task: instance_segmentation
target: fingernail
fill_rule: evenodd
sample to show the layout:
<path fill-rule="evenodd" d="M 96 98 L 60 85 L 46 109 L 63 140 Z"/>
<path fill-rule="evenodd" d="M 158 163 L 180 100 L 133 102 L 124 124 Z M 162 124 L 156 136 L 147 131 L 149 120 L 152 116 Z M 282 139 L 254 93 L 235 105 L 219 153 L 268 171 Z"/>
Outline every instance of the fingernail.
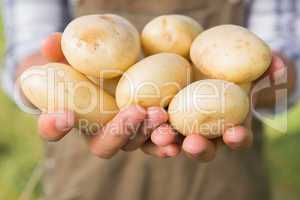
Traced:
<path fill-rule="evenodd" d="M 172 145 L 168 146 L 165 150 L 166 155 L 169 157 L 174 157 L 179 154 L 179 149 L 174 147 L 175 146 Z"/>
<path fill-rule="evenodd" d="M 56 128 L 60 131 L 69 131 L 73 128 L 74 124 L 74 115 L 70 113 L 60 113 L 55 116 L 55 122 Z"/>
<path fill-rule="evenodd" d="M 148 118 L 151 123 L 156 126 L 160 124 L 168 121 L 168 115 L 166 111 L 162 108 L 158 107 L 151 107 L 147 109 Z"/>

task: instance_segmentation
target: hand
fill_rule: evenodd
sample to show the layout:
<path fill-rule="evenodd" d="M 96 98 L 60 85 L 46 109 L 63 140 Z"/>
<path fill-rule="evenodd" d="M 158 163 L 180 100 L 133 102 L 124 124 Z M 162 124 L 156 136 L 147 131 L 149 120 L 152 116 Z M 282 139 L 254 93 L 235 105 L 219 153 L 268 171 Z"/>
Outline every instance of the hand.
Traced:
<path fill-rule="evenodd" d="M 89 138 L 91 151 L 96 155 L 103 158 L 109 158 L 115 154 L 118 150 L 122 149 L 126 151 L 131 151 L 140 147 L 145 153 L 160 157 L 171 157 L 175 156 L 179 153 L 181 148 L 189 157 L 205 161 L 212 160 L 215 156 L 219 140 L 209 140 L 200 135 L 192 134 L 184 138 L 178 135 L 167 122 L 168 116 L 166 112 L 160 108 L 154 107 L 146 110 L 138 106 L 133 106 L 123 110 L 110 122 L 94 136 Z M 71 112 L 67 112 L 60 114 L 42 114 L 39 119 L 38 125 L 41 136 L 47 140 L 56 141 L 64 137 L 73 127 L 75 123 L 75 115 Z M 226 144 L 230 149 L 236 150 L 243 149 L 251 146 L 253 139 L 253 135 L 250 130 L 251 120 L 251 116 L 249 116 L 244 126 L 239 126 L 228 129 L 223 135 L 222 142 Z M 42 49 L 43 57 L 52 62 L 66 62 L 60 47 L 61 34 L 58 33 L 48 37 L 44 43 Z M 282 67 L 283 63 L 280 58 L 275 55 L 272 64 L 268 73 L 272 75 L 272 73 Z M 115 129 L 115 127 L 124 127 L 120 129 Z M 151 136 L 151 140 L 147 139 Z"/>
<path fill-rule="evenodd" d="M 237 126 L 226 130 L 223 135 L 222 139 L 209 140 L 203 136 L 196 134 L 192 134 L 185 137 L 181 136 L 177 136 L 178 139 L 176 139 L 176 136 L 172 138 L 166 135 L 166 131 L 158 133 L 158 131 L 152 132 L 151 139 L 153 143 L 158 146 L 162 146 L 169 145 L 173 142 L 181 145 L 182 150 L 186 153 L 187 156 L 193 159 L 204 161 L 210 161 L 214 159 L 216 155 L 217 148 L 221 142 L 226 144 L 230 148 L 233 150 L 239 150 L 247 148 L 251 146 L 253 141 L 253 135 L 248 124 L 244 126 Z M 251 121 L 251 117 L 250 115 L 246 121 Z M 181 142 L 175 142 L 179 140 Z M 169 139 L 165 138 L 168 137 Z"/>
<path fill-rule="evenodd" d="M 237 126 L 226 130 L 223 134 L 221 139 L 210 140 L 200 135 L 192 134 L 186 137 L 181 137 L 182 145 L 182 150 L 191 158 L 203 161 L 208 161 L 213 160 L 216 155 L 217 149 L 219 145 L 223 143 L 233 150 L 240 150 L 245 149 L 251 146 L 253 142 L 253 134 L 251 130 L 251 123 L 252 117 L 250 113 L 242 126 Z M 275 77 L 275 73 L 284 68 L 284 63 L 282 59 L 278 55 L 274 54 L 272 62 L 268 70 L 262 77 L 268 76 L 272 79 L 276 78 Z M 151 137 L 153 143 L 159 146 L 169 145 L 169 143 L 162 142 L 168 140 L 164 137 L 171 137 L 164 135 L 165 131 L 160 134 L 154 132 Z M 168 142 L 174 142 L 176 141 L 173 137 L 173 141 Z M 255 101 L 250 103 L 255 104 Z"/>
<path fill-rule="evenodd" d="M 91 136 L 87 136 L 91 152 L 97 156 L 103 158 L 109 158 L 116 154 L 119 150 L 132 151 L 142 147 L 144 151 L 148 154 L 160 157 L 169 157 L 176 156 L 179 152 L 179 146 L 171 143 L 169 145 L 161 146 L 156 146 L 148 139 L 152 132 L 156 132 L 163 129 L 168 132 L 167 136 L 165 139 L 170 141 L 175 134 L 170 134 L 168 133 L 173 132 L 172 128 L 166 124 L 168 117 L 166 111 L 158 107 L 152 107 L 147 109 L 147 110 L 139 106 L 132 106 L 122 110 L 103 128 Z M 38 129 L 42 138 L 49 141 L 57 141 L 61 139 L 73 129 L 76 121 L 74 113 L 70 111 L 63 112 L 65 113 L 45 114 L 41 114 L 38 120 Z M 42 46 L 41 54 L 37 53 L 34 57 L 29 57 L 20 66 L 20 72 L 31 65 L 45 64 L 47 62 L 67 62 L 63 55 L 60 44 L 61 39 L 61 35 L 59 32 L 48 37 L 45 41 Z"/>

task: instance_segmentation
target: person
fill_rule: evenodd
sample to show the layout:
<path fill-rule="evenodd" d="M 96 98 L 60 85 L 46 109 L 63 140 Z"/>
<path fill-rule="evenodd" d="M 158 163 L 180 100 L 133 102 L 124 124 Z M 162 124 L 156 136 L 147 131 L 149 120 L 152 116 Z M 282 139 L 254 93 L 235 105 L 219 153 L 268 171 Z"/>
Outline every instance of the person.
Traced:
<path fill-rule="evenodd" d="M 103 129 L 95 136 L 90 139 L 89 145 L 82 139 L 82 135 L 73 129 L 74 123 L 74 114 L 70 111 L 60 114 L 49 114 L 43 113 L 39 116 L 38 123 L 39 132 L 44 139 L 51 141 L 61 140 L 56 143 L 47 143 L 44 184 L 45 199 L 173 199 L 177 200 L 186 199 L 270 199 L 268 182 L 262 150 L 261 124 L 257 122 L 243 126 L 237 126 L 226 131 L 223 135 L 223 146 L 218 142 L 193 134 L 185 138 L 178 138 L 175 132 L 167 122 L 168 117 L 164 110 L 154 107 L 144 110 L 136 105 L 123 110 Z M 247 21 L 252 29 L 264 27 L 263 31 L 265 38 L 276 51 L 284 53 L 291 59 L 297 59 L 299 51 L 294 43 L 297 31 L 293 28 L 285 29 L 286 26 L 291 27 L 294 22 L 283 23 L 287 19 L 280 16 L 291 14 L 297 14 L 296 9 L 299 4 L 297 0 L 289 1 L 269 1 L 217 0 L 162 0 L 136 1 L 122 0 L 105 1 L 101 0 L 83 0 L 77 1 L 55 0 L 10 1 L 6 0 L 4 5 L 6 32 L 8 44 L 6 63 L 6 70 L 4 74 L 4 86 L 11 96 L 17 77 L 28 67 L 53 61 L 63 61 L 59 43 L 61 35 L 53 32 L 62 31 L 71 16 L 77 16 L 95 13 L 117 13 L 127 18 L 140 29 L 149 21 L 156 16 L 168 13 L 175 13 L 188 15 L 194 18 L 207 28 L 220 24 L 228 23 L 242 25 Z M 279 54 L 274 55 L 273 60 L 268 72 L 273 76 L 274 72 L 285 67 Z M 127 133 L 134 134 L 128 127 L 142 126 L 135 139 L 129 140 Z M 266 30 L 264 25 L 269 23 L 257 19 L 262 16 L 275 17 L 272 21 L 271 27 Z M 119 131 L 117 135 L 111 134 L 111 127 L 122 123 L 126 128 Z M 91 155 L 89 151 L 101 158 L 112 158 L 109 160 L 103 160 Z M 143 150 L 126 153 L 120 150 L 131 151 L 138 149 Z M 181 150 L 188 156 L 182 154 L 178 155 Z M 280 24 L 279 29 L 272 29 Z M 202 161 L 212 161 L 207 164 Z M 173 157 L 168 159 L 158 158 Z"/>

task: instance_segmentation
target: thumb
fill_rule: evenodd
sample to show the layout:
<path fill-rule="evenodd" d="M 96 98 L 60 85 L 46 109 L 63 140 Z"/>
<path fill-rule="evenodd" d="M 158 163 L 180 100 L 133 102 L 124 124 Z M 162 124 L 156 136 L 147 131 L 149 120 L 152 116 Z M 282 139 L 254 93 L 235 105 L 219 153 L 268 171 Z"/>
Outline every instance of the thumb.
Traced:
<path fill-rule="evenodd" d="M 40 136 L 44 139 L 50 141 L 55 141 L 59 140 L 65 136 L 73 127 L 75 124 L 75 116 L 73 112 L 68 111 L 63 113 L 42 114 L 41 114 L 38 120 L 38 127 Z"/>
<path fill-rule="evenodd" d="M 64 62 L 65 60 L 65 58 L 61 48 L 61 40 L 62 34 L 60 33 L 54 33 L 46 38 L 42 44 L 42 46 L 41 50 L 42 54 L 48 61 L 53 62 Z"/>

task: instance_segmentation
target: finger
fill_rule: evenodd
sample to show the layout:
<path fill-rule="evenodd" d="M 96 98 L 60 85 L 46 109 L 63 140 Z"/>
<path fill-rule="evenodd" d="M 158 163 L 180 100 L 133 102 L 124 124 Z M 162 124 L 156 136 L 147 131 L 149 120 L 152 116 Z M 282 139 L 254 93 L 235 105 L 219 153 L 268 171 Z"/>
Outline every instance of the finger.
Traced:
<path fill-rule="evenodd" d="M 141 150 L 145 153 L 149 155 L 155 156 L 161 158 L 173 157 L 177 156 L 180 152 L 180 147 L 176 144 L 172 144 L 162 147 L 157 146 L 150 141 L 141 147 Z"/>
<path fill-rule="evenodd" d="M 61 62 L 65 60 L 65 58 L 61 48 L 61 40 L 62 34 L 60 33 L 54 33 L 46 38 L 42 45 L 42 47 L 41 51 L 43 56 L 51 62 Z"/>
<path fill-rule="evenodd" d="M 200 135 L 196 134 L 190 134 L 192 135 L 188 135 L 184 140 L 182 145 L 182 149 L 185 151 L 188 156 L 194 159 L 205 161 L 209 161 L 214 159 L 216 154 L 216 146 L 213 141 L 211 141 Z"/>
<path fill-rule="evenodd" d="M 155 129 L 151 135 L 151 141 L 155 144 L 159 146 L 165 146 L 169 145 L 173 143 L 176 143 L 176 133 L 173 129 L 169 124 L 164 124 Z"/>
<path fill-rule="evenodd" d="M 239 126 L 228 129 L 227 129 L 223 135 L 223 139 L 224 143 L 232 149 L 235 150 L 243 149 L 247 148 L 251 146 L 253 142 L 253 136 L 252 132 L 246 129 L 246 128 L 242 126 Z"/>
<path fill-rule="evenodd" d="M 55 141 L 59 140 L 65 136 L 74 126 L 75 122 L 75 116 L 73 112 L 63 112 L 65 113 L 47 114 L 41 114 L 38 120 L 38 128 L 40 136 L 44 139 L 50 141 Z"/>
<path fill-rule="evenodd" d="M 273 55 L 271 65 L 269 69 L 269 72 L 272 74 L 274 74 L 274 72 L 278 71 L 284 68 L 285 66 L 284 62 L 279 56 Z"/>
<path fill-rule="evenodd" d="M 127 108 L 120 111 L 114 119 L 106 125 L 103 129 L 98 132 L 98 134 L 91 138 L 90 148 L 92 153 L 97 156 L 103 158 L 110 158 L 117 153 L 119 149 L 125 145 L 132 134 L 137 131 L 146 117 L 146 113 L 145 109 L 139 106 L 131 106 Z"/>
<path fill-rule="evenodd" d="M 280 71 L 285 68 L 285 66 L 284 62 L 279 56 L 275 55 L 273 55 L 272 58 L 271 64 L 267 71 L 266 71 L 262 77 L 262 78 L 268 76 L 273 80 L 276 78 L 275 74 Z"/>
<path fill-rule="evenodd" d="M 168 115 L 166 111 L 163 108 L 159 107 L 151 107 L 147 109 L 147 116 L 137 134 L 130 140 L 128 142 L 122 149 L 126 151 L 132 151 L 137 149 L 141 147 L 150 136 L 153 130 L 154 130 L 162 124 L 167 122 L 168 120 Z"/>

